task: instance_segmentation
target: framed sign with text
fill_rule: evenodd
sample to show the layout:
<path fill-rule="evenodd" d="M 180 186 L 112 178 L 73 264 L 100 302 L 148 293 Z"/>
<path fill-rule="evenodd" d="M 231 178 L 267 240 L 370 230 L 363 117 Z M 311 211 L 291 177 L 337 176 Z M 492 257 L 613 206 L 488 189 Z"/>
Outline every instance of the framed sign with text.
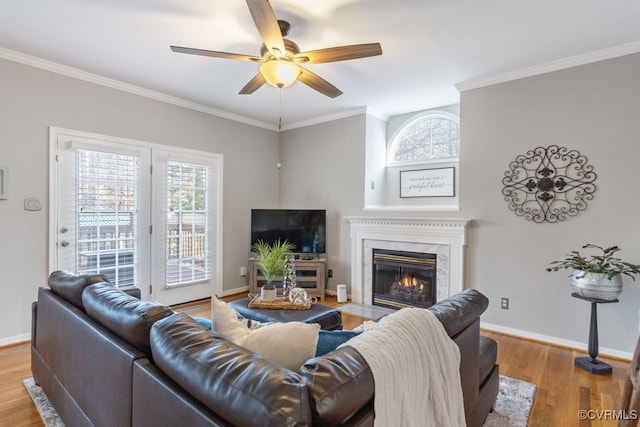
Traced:
<path fill-rule="evenodd" d="M 455 167 L 448 167 L 442 168 L 415 170 L 400 171 L 400 198 L 426 197 L 451 197 L 455 196 Z"/>

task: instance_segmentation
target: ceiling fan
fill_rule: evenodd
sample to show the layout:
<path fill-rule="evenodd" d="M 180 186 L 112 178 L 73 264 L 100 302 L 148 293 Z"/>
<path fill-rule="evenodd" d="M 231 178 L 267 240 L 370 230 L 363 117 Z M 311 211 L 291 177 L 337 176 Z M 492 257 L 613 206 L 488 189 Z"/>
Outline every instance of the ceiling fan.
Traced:
<path fill-rule="evenodd" d="M 207 50 L 176 46 L 170 46 L 172 51 L 182 53 L 238 60 L 252 61 L 261 64 L 259 73 L 254 77 L 240 90 L 239 94 L 251 94 L 267 83 L 280 88 L 286 87 L 298 80 L 312 88 L 329 97 L 334 98 L 342 94 L 340 90 L 324 79 L 299 65 L 306 63 L 314 64 L 340 61 L 382 55 L 382 49 L 380 43 L 373 43 L 342 46 L 301 52 L 297 44 L 285 38 L 289 31 L 291 25 L 285 21 L 277 20 L 274 12 L 268 0 L 246 0 L 251 15 L 263 41 L 259 56 L 248 55 Z"/>

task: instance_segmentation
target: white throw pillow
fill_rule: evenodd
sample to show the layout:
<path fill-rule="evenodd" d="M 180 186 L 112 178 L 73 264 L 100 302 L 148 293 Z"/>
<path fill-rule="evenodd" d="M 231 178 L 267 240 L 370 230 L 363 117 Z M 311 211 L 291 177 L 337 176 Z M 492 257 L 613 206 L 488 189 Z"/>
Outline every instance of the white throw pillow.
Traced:
<path fill-rule="evenodd" d="M 271 362 L 295 371 L 299 369 L 305 361 L 315 356 L 320 327 L 320 324 L 308 324 L 301 322 L 271 323 L 256 329 L 249 329 L 244 322 L 238 320 L 237 313 L 229 305 L 213 296 L 211 300 L 212 312 L 212 329 L 226 339 L 259 355 Z"/>
<path fill-rule="evenodd" d="M 320 327 L 320 324 L 308 324 L 301 322 L 288 322 L 284 323 L 273 323 L 251 331 L 251 334 L 233 342 L 263 357 L 271 362 L 285 367 L 290 370 L 297 371 L 309 359 L 315 356 Z"/>
<path fill-rule="evenodd" d="M 225 302 L 220 300 L 214 295 L 211 299 L 211 310 L 212 330 L 215 331 L 230 341 L 235 342 L 251 334 L 251 332 L 242 321 L 239 320 L 237 314 L 234 309 Z"/>

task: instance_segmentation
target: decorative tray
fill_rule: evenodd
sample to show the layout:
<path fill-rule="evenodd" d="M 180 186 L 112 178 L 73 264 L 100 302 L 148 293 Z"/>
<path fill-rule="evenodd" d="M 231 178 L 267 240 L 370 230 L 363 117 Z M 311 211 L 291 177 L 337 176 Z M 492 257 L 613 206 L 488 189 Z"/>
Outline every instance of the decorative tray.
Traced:
<path fill-rule="evenodd" d="M 285 301 L 283 297 L 280 297 L 273 301 L 264 301 L 258 296 L 254 296 L 248 304 L 248 308 L 265 309 L 283 309 L 302 310 L 306 310 L 310 309 L 311 305 L 311 300 L 308 300 L 305 304 L 299 305 L 294 304 L 289 301 Z"/>

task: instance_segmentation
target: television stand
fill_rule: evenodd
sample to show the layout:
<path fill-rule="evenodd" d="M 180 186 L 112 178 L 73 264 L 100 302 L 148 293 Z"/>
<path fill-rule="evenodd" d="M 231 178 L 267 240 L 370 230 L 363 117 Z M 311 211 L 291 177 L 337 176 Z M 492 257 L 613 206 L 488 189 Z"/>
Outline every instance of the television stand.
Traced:
<path fill-rule="evenodd" d="M 305 255 L 301 255 L 295 260 L 296 276 L 296 282 L 297 286 L 305 289 L 308 295 L 318 297 L 320 301 L 324 301 L 326 279 L 326 258 L 315 256 Z M 259 295 L 261 286 L 266 283 L 266 279 L 262 274 L 257 265 L 254 258 L 249 258 L 249 289 L 251 294 Z M 283 277 L 278 275 L 274 281 L 277 287 L 281 288 Z"/>

